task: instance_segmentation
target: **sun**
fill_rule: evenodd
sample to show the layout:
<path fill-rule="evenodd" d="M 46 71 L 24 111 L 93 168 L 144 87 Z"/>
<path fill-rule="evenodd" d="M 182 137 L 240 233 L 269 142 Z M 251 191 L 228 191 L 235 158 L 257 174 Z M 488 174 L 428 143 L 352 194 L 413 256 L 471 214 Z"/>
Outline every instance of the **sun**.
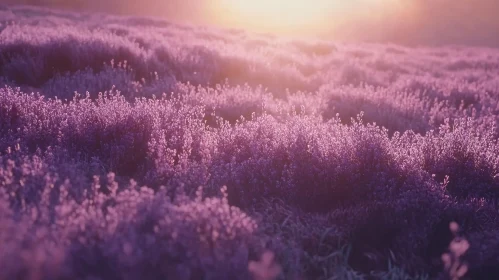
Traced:
<path fill-rule="evenodd" d="M 328 20 L 340 6 L 341 1 L 327 0 L 316 0 L 312 1 L 308 0 L 216 0 L 214 6 L 214 14 L 215 20 L 226 25 L 248 29 L 255 31 L 286 33 L 316 29 L 320 28 L 327 24 Z"/>
<path fill-rule="evenodd" d="M 354 26 L 362 22 L 371 21 L 382 21 L 397 14 L 401 15 L 403 10 L 409 10 L 413 1 L 405 0 L 211 0 L 209 6 L 211 22 L 227 27 L 241 28 L 252 31 L 291 35 L 322 34 L 330 34 L 349 25 Z"/>

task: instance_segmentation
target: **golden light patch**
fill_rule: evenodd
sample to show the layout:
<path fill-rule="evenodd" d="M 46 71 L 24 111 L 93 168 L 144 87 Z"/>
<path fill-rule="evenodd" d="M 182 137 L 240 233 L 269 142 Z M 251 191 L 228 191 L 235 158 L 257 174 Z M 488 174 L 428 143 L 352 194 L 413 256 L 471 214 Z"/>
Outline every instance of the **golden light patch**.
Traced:
<path fill-rule="evenodd" d="M 217 23 L 226 26 L 245 29 L 260 32 L 267 32 L 285 34 L 302 34 L 305 32 L 313 32 L 331 30 L 347 22 L 351 22 L 357 20 L 364 20 L 370 17 L 375 18 L 382 17 L 385 12 L 399 5 L 403 1 L 399 0 L 214 0 L 210 8 L 213 20 Z"/>
<path fill-rule="evenodd" d="M 219 21 L 236 27 L 240 27 L 257 31 L 282 32 L 292 31 L 296 29 L 300 30 L 317 28 L 325 24 L 332 13 L 336 1 L 326 0 L 307 1 L 305 0 L 219 0 L 216 8 L 217 10 L 216 16 Z"/>

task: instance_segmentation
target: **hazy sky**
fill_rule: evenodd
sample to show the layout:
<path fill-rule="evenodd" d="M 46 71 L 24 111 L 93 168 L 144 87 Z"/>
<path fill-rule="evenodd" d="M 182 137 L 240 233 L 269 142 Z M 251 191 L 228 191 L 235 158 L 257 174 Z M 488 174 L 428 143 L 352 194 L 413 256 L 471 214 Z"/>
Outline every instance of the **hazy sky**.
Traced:
<path fill-rule="evenodd" d="M 328 10 L 318 6 L 325 0 L 156 0 L 0 0 L 0 2 L 45 4 L 57 2 L 57 6 L 75 7 L 81 10 L 90 10 L 126 14 L 159 16 L 178 21 L 183 21 L 201 24 L 215 24 L 259 31 L 276 32 L 289 35 L 310 36 L 328 36 L 332 39 L 355 41 L 389 42 L 420 45 L 433 44 L 458 44 L 492 46 L 499 47 L 499 0 L 327 0 L 334 7 Z M 239 9 L 215 9 L 216 4 L 223 3 L 238 3 Z M 321 28 L 313 28 L 307 25 L 308 21 L 321 16 Z M 288 5 L 282 3 L 296 3 L 296 9 L 301 9 L 301 13 L 287 9 Z M 305 7 L 302 3 L 307 3 L 310 7 Z M 246 13 L 237 10 L 245 9 Z"/>

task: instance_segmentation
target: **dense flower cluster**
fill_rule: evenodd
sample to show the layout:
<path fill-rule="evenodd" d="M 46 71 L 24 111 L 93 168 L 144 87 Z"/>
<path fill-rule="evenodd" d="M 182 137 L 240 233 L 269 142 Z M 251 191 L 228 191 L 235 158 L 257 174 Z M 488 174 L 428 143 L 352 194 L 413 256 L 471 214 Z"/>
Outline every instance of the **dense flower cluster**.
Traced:
<path fill-rule="evenodd" d="M 249 279 L 248 262 L 262 249 L 255 237 L 256 222 L 237 208 L 229 205 L 224 187 L 221 198 L 204 198 L 200 188 L 194 200 L 179 191 L 173 200 L 165 188 L 155 191 L 146 187 L 140 187 L 133 179 L 123 188 L 116 182 L 114 173 L 109 173 L 102 186 L 98 176 L 79 194 L 73 189 L 84 186 L 73 185 L 70 181 L 50 172 L 51 167 L 36 157 L 22 160 L 14 154 L 2 158 L 3 164 L 0 170 L 2 217 L 1 215 L 0 255 L 1 279 L 86 279 L 90 277 L 101 279 L 173 278 L 178 279 Z"/>
<path fill-rule="evenodd" d="M 354 45 L 284 39 L 232 30 L 220 30 L 175 24 L 155 19 L 72 13 L 18 6 L 0 10 L 0 279 L 249 279 L 278 274 L 283 279 L 379 278 L 402 279 L 439 275 L 450 268 L 441 259 L 454 237 L 448 225 L 455 220 L 460 226 L 461 234 L 469 239 L 469 249 L 458 256 L 466 262 L 466 275 L 497 275 L 497 202 L 499 191 L 499 50 L 464 48 L 410 48 L 388 45 Z"/>

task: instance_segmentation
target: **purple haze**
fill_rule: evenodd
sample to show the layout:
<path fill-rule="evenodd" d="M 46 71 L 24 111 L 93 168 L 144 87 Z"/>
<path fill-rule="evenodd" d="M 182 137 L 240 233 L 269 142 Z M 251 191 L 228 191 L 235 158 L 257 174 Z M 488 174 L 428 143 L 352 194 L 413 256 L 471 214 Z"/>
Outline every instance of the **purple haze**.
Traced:
<path fill-rule="evenodd" d="M 219 30 L 171 23 L 157 19 L 72 13 L 31 7 L 7 7 L 0 10 L 0 77 L 4 86 L 0 91 L 0 279 L 272 279 L 252 276 L 247 264 L 257 262 L 265 251 L 272 251 L 282 272 L 278 279 L 380 278 L 409 279 L 447 277 L 459 272 L 446 269 L 441 256 L 447 252 L 468 265 L 467 277 L 498 277 L 498 249 L 499 147 L 497 125 L 499 118 L 499 50 L 452 46 L 436 48 L 411 48 L 388 44 L 342 44 L 324 41 L 289 40 L 234 30 Z M 457 251 L 449 225 L 454 220 L 461 226 L 459 234 L 469 240 L 470 247 L 462 257 Z M 270 269 L 262 259 L 262 270 Z"/>

